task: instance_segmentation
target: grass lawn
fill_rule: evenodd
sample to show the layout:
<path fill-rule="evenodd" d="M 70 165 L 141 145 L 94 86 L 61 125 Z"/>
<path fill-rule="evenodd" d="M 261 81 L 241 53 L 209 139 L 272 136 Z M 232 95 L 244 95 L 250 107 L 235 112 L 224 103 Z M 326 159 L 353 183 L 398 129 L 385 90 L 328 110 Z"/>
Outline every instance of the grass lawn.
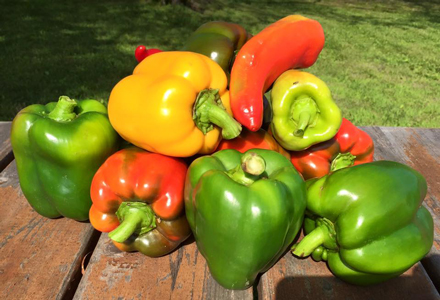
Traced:
<path fill-rule="evenodd" d="M 113 86 L 121 79 L 131 73 L 137 62 L 134 57 L 134 49 L 140 44 L 167 50 L 178 50 L 189 36 L 199 25 L 212 20 L 221 20 L 239 23 L 254 35 L 267 25 L 289 14 L 301 14 L 319 21 L 323 26 L 326 36 L 326 44 L 316 64 L 308 70 L 322 79 L 327 83 L 344 116 L 358 125 L 440 127 L 440 4 L 436 1 L 346 1 L 342 0 L 320 1 L 206 1 L 203 12 L 197 12 L 182 6 L 163 6 L 145 1 L 93 1 L 5 0 L 0 13 L 0 61 L 1 103 L 0 120 L 11 120 L 20 109 L 32 103 L 44 103 L 57 100 L 60 95 L 67 95 L 76 99 L 93 98 L 106 101 Z"/>

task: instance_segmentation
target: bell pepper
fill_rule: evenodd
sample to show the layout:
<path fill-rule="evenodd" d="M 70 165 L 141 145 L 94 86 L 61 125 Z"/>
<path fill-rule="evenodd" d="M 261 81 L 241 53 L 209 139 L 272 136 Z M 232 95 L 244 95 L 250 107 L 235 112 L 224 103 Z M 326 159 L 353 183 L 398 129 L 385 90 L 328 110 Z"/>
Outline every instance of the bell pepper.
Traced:
<path fill-rule="evenodd" d="M 116 151 L 119 143 L 119 138 L 108 120 L 106 107 L 101 103 L 95 100 L 76 101 L 66 96 L 61 96 L 58 102 L 52 102 L 45 105 L 37 104 L 31 105 L 21 110 L 13 120 L 11 131 L 11 142 L 15 158 L 20 185 L 24 195 L 34 210 L 42 216 L 50 218 L 65 217 L 81 221 L 87 220 L 91 202 L 89 193 L 92 179 L 96 171 L 106 158 Z"/>
<path fill-rule="evenodd" d="M 258 274 L 266 271 L 282 256 L 297 234 L 302 223 L 306 199 L 304 182 L 289 160 L 279 153 L 264 149 L 252 149 L 243 154 L 232 149 L 215 152 L 212 156 L 204 156 L 196 159 L 189 167 L 185 186 L 185 206 L 187 218 L 193 232 L 199 251 L 205 258 L 213 278 L 222 286 L 229 289 L 245 289 L 253 284 Z"/>
<path fill-rule="evenodd" d="M 187 157 L 200 153 L 212 153 L 216 148 L 222 137 L 226 139 L 232 139 L 239 135 L 242 126 L 232 118 L 230 110 L 226 76 L 221 67 L 205 55 L 189 52 L 161 52 L 147 57 L 137 65 L 132 75 L 126 77 L 116 84 L 111 93 L 108 107 L 111 124 L 124 139 L 137 146 L 149 151 L 177 157 Z"/>
<path fill-rule="evenodd" d="M 201 25 L 189 38 L 183 47 L 182 51 L 189 51 L 199 53 L 211 58 L 213 60 L 220 65 L 228 77 L 234 60 L 236 52 L 240 49 L 251 36 L 243 27 L 237 24 L 219 21 L 213 21 Z"/>
<path fill-rule="evenodd" d="M 92 198 L 93 204 L 90 210 L 90 220 L 93 227 L 102 232 L 110 232 L 109 236 L 121 251 L 138 251 L 150 257 L 162 256 L 171 252 L 192 233 L 185 216 L 183 194 L 187 166 L 182 160 L 148 152 L 138 148 L 133 147 L 121 150 L 109 157 L 96 173 L 93 179 L 90 193 Z"/>
<path fill-rule="evenodd" d="M 252 131 L 256 131 L 262 126 L 263 118 L 263 94 L 282 73 L 289 69 L 310 67 L 317 60 L 318 56 L 324 45 L 324 33 L 321 26 L 317 21 L 297 15 L 291 15 L 275 22 L 250 39 L 241 49 L 237 55 L 231 71 L 231 81 L 230 85 L 231 107 L 235 118 L 243 125 Z"/>
<path fill-rule="evenodd" d="M 135 57 L 138 62 L 140 62 L 148 56 L 149 56 L 156 53 L 162 52 L 162 50 L 154 48 L 147 49 L 144 45 L 139 45 L 135 50 Z"/>
<path fill-rule="evenodd" d="M 330 172 L 341 168 L 365 163 L 373 161 L 374 149 L 374 143 L 370 136 L 365 132 L 358 128 L 343 117 L 341 126 L 335 137 L 328 141 L 317 144 L 303 151 L 293 151 L 290 153 L 291 157 L 291 161 L 295 167 L 302 175 L 305 180 L 317 177 L 322 177 Z"/>
<path fill-rule="evenodd" d="M 300 257 L 311 255 L 316 261 L 325 260 L 334 275 L 347 282 L 358 285 L 368 285 L 381 282 L 400 275 L 425 256 L 433 244 L 433 219 L 427 209 L 422 205 L 427 189 L 426 181 L 421 174 L 407 166 L 396 162 L 386 161 L 377 161 L 338 170 L 318 179 L 307 180 L 307 208 L 304 223 L 305 237 L 293 247 L 293 254 Z"/>
<path fill-rule="evenodd" d="M 332 99 L 330 91 L 325 83 L 315 76 L 309 73 L 296 70 L 288 70 L 279 77 L 274 84 L 271 93 L 271 101 L 273 114 L 271 126 L 271 132 L 280 145 L 288 150 L 300 151 L 306 149 L 311 146 L 328 140 L 334 137 L 339 130 L 342 120 L 341 113 L 338 107 Z"/>
<path fill-rule="evenodd" d="M 274 139 L 271 134 L 262 129 L 255 132 L 253 132 L 245 128 L 244 128 L 241 133 L 237 138 L 230 140 L 222 140 L 218 146 L 217 151 L 227 149 L 234 149 L 242 153 L 254 148 L 272 150 L 278 152 L 290 160 L 290 154 L 279 145 Z"/>

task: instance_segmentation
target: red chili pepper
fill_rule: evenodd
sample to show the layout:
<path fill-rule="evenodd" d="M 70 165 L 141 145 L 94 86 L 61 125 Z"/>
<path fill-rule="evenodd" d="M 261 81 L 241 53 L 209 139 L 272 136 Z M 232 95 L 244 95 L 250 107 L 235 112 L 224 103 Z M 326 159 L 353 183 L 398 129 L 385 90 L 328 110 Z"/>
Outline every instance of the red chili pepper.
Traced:
<path fill-rule="evenodd" d="M 238 137 L 234 139 L 228 140 L 223 139 L 220 143 L 216 151 L 219 151 L 225 149 L 234 149 L 242 153 L 246 152 L 247 150 L 256 148 L 261 149 L 266 149 L 275 151 L 283 155 L 290 160 L 290 154 L 279 145 L 275 140 L 269 133 L 262 129 L 255 132 L 250 131 L 244 128 Z"/>
<path fill-rule="evenodd" d="M 148 49 L 143 45 L 139 45 L 135 50 L 135 57 L 138 62 L 140 62 L 147 57 L 153 54 L 157 53 L 162 52 L 162 50 L 154 48 Z"/>
<path fill-rule="evenodd" d="M 290 152 L 291 156 L 291 161 L 295 167 L 303 176 L 305 180 L 318 177 L 322 177 L 332 171 L 348 166 L 361 164 L 373 161 L 374 147 L 373 141 L 369 135 L 355 126 L 347 119 L 343 118 L 341 126 L 335 137 L 328 141 L 313 146 L 305 150 L 296 152 Z"/>
<path fill-rule="evenodd" d="M 306 68 L 313 65 L 324 45 L 324 32 L 319 22 L 297 15 L 293 15 L 284 18 L 270 25 L 245 43 L 237 55 L 231 71 L 230 94 L 231 107 L 235 118 L 243 125 L 252 131 L 256 131 L 261 127 L 263 119 L 263 94 L 282 73 L 289 69 L 298 68 Z"/>
<path fill-rule="evenodd" d="M 183 192 L 187 168 L 183 160 L 145 151 L 138 148 L 127 148 L 115 153 L 107 159 L 94 176 L 91 187 L 91 196 L 93 203 L 89 213 L 90 221 L 94 228 L 103 232 L 110 232 L 109 236 L 120 250 L 127 251 L 139 251 L 145 255 L 154 257 L 164 255 L 172 251 L 191 234 L 191 231 L 184 212 Z"/>

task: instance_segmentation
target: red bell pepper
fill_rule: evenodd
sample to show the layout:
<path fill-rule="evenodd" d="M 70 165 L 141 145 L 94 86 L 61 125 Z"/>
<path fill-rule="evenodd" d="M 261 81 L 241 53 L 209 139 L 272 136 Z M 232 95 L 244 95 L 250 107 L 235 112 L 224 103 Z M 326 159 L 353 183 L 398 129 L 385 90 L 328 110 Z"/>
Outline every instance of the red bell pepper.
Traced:
<path fill-rule="evenodd" d="M 139 45 L 135 50 L 135 56 L 136 60 L 140 63 L 142 60 L 151 55 L 157 53 L 162 52 L 162 50 L 154 48 L 147 49 L 144 45 Z"/>
<path fill-rule="evenodd" d="M 172 251 L 192 233 L 185 216 L 183 193 L 187 167 L 183 160 L 145 151 L 133 147 L 118 151 L 107 159 L 94 176 L 91 187 L 91 197 L 93 204 L 89 213 L 90 220 L 93 227 L 102 232 L 110 232 L 109 236 L 121 251 L 139 251 L 148 256 L 155 257 L 167 254 Z"/>
<path fill-rule="evenodd" d="M 233 114 L 235 119 L 252 131 L 256 131 L 261 127 L 263 119 L 263 94 L 282 73 L 289 69 L 298 68 L 306 68 L 313 65 L 324 45 L 324 32 L 319 22 L 297 15 L 291 15 L 276 22 L 267 27 L 248 41 L 244 45 L 238 53 L 232 68 L 230 86 L 230 101 Z"/>
<path fill-rule="evenodd" d="M 242 132 L 237 138 L 229 140 L 222 140 L 219 145 L 216 151 L 227 149 L 234 149 L 242 153 L 246 152 L 247 150 L 256 148 L 261 149 L 273 150 L 283 155 L 290 160 L 290 154 L 275 141 L 271 134 L 262 129 L 255 132 L 243 128 Z"/>
<path fill-rule="evenodd" d="M 358 128 L 345 118 L 343 118 L 341 126 L 335 137 L 328 141 L 317 144 L 303 151 L 294 151 L 290 152 L 291 156 L 291 161 L 295 167 L 302 175 L 305 180 L 324 176 L 330 172 L 341 168 L 365 163 L 373 161 L 374 147 L 373 139 L 366 133 Z"/>

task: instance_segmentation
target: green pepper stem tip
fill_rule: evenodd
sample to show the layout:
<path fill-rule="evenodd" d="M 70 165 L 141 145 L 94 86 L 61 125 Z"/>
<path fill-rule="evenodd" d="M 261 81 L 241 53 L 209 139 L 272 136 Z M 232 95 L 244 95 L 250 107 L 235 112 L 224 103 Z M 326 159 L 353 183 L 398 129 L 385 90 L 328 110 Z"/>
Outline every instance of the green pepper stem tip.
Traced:
<path fill-rule="evenodd" d="M 265 170 L 266 166 L 265 161 L 262 157 L 254 152 L 247 152 L 242 156 L 241 161 L 241 166 L 244 172 L 248 173 L 249 174 L 257 176 L 262 174 Z"/>
<path fill-rule="evenodd" d="M 77 102 L 67 96 L 60 96 L 58 101 L 54 109 L 49 113 L 48 117 L 56 121 L 64 121 L 66 122 L 71 121 L 76 118 L 76 114 L 74 111 L 75 107 L 77 106 Z"/>

